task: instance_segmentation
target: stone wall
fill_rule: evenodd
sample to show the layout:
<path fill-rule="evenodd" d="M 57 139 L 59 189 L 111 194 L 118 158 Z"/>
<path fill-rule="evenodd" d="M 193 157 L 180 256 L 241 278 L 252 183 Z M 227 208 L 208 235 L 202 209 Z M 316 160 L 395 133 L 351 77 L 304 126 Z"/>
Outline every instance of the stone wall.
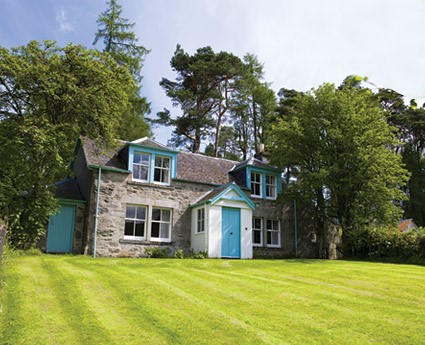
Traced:
<path fill-rule="evenodd" d="M 131 180 L 131 175 L 102 171 L 99 202 L 96 248 L 96 255 L 104 257 L 137 257 L 144 256 L 146 248 L 158 247 L 168 248 L 171 255 L 175 249 L 181 248 L 186 250 L 190 248 L 191 215 L 190 204 L 211 189 L 211 185 L 197 184 L 183 181 L 173 180 L 171 186 L 164 186 L 135 182 Z M 171 243 L 129 240 L 124 239 L 125 211 L 127 204 L 144 205 L 150 207 L 157 207 L 168 208 L 172 210 Z M 85 247 L 85 254 L 93 254 L 95 217 L 97 186 L 97 171 L 93 175 L 92 192 L 87 214 L 87 239 Z"/>

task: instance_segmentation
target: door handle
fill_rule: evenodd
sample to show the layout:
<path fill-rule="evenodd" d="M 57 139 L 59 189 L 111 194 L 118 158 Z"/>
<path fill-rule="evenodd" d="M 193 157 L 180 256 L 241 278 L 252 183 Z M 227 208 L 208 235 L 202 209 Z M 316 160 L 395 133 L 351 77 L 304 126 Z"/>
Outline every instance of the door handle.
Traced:
<path fill-rule="evenodd" d="M 233 235 L 233 232 L 230 232 L 230 235 Z"/>

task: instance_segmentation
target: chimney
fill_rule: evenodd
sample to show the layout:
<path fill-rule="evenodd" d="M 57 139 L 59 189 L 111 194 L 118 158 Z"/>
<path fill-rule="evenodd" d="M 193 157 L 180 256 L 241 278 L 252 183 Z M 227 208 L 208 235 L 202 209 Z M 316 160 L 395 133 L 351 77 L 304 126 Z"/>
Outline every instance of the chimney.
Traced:
<path fill-rule="evenodd" d="M 269 158 L 269 154 L 265 152 L 265 147 L 264 143 L 259 143 L 257 146 L 257 153 L 253 157 L 259 160 L 263 163 L 265 164 L 269 164 L 270 163 Z"/>

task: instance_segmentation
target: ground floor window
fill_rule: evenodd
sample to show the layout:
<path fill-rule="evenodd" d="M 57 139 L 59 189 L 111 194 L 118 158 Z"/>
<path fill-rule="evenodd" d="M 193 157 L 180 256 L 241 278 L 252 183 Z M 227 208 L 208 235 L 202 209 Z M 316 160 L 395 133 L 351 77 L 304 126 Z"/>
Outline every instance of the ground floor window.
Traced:
<path fill-rule="evenodd" d="M 205 230 L 205 208 L 201 208 L 197 210 L 197 233 L 204 232 Z"/>
<path fill-rule="evenodd" d="M 152 210 L 151 233 L 151 239 L 158 241 L 170 241 L 171 239 L 170 235 L 171 235 L 171 209 L 153 208 Z"/>
<path fill-rule="evenodd" d="M 262 218 L 254 217 L 252 223 L 252 230 L 253 238 L 252 242 L 254 246 L 262 246 L 263 242 L 263 220 Z"/>
<path fill-rule="evenodd" d="M 128 239 L 149 240 L 163 242 L 171 242 L 172 215 L 172 210 L 165 208 L 150 207 L 142 205 L 134 205 L 128 204 L 126 207 L 125 219 L 124 238 Z"/>
<path fill-rule="evenodd" d="M 144 239 L 145 237 L 146 210 L 146 206 L 127 205 L 126 208 L 125 225 L 124 236 L 127 238 L 131 238 Z"/>
<path fill-rule="evenodd" d="M 280 231 L 280 224 L 279 220 L 275 220 L 267 219 L 266 222 L 267 242 L 267 247 L 281 247 L 281 243 L 280 236 L 281 236 Z"/>

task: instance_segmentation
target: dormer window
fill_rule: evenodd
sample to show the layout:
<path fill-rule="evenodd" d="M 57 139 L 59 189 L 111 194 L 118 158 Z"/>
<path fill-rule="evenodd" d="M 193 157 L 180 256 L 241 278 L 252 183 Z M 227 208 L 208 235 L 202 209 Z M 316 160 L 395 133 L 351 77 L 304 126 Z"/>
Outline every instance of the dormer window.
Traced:
<path fill-rule="evenodd" d="M 147 139 L 142 140 L 142 141 L 129 144 L 128 153 L 128 168 L 132 173 L 132 181 L 168 186 L 171 184 L 171 180 L 176 177 L 176 161 L 178 152 L 162 147 L 159 144 Z M 145 143 L 153 146 L 142 145 L 141 143 Z"/>
<path fill-rule="evenodd" d="M 251 186 L 252 196 L 257 197 L 262 197 L 262 175 L 259 173 L 255 172 L 251 172 Z"/>

